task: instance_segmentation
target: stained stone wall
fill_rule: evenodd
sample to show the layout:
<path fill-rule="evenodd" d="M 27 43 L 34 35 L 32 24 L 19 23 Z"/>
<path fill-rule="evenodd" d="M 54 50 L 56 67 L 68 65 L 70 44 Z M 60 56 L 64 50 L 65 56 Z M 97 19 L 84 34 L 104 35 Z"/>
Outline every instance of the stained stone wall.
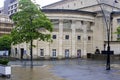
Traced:
<path fill-rule="evenodd" d="M 77 6 L 77 8 L 73 7 L 73 8 L 70 8 L 71 7 L 70 5 L 72 5 L 73 6 L 71 2 L 78 1 L 76 0 L 66 0 L 65 2 L 65 6 L 69 4 L 69 9 L 62 9 L 56 6 L 62 2 L 55 3 L 55 4 L 44 7 L 47 10 L 43 10 L 43 11 L 48 18 L 50 19 L 53 24 L 53 26 L 54 28 L 52 33 L 51 33 L 53 40 L 53 42 L 52 43 L 35 40 L 34 43 L 36 46 L 33 51 L 33 54 L 34 58 L 46 58 L 44 59 L 56 58 L 60 59 L 65 58 L 69 58 L 86 57 L 87 53 L 91 53 L 94 54 L 96 48 L 99 48 L 100 51 L 104 50 L 104 44 L 108 44 L 106 43 L 107 39 L 107 27 L 106 25 L 104 16 L 100 8 L 100 5 L 97 5 L 91 6 L 87 4 L 83 5 L 87 7 L 85 7 L 77 9 L 80 6 Z M 117 27 L 120 25 L 120 14 L 118 13 L 112 15 L 112 22 L 109 24 L 109 14 L 107 14 L 107 19 L 108 17 L 107 23 L 110 25 L 110 42 L 115 41 L 117 41 L 118 35 L 113 33 L 116 32 Z M 14 46 L 12 46 L 12 50 L 13 56 L 21 58 L 30 58 L 29 48 L 29 44 L 28 44 L 25 43 Z M 112 6 L 107 4 L 104 7 L 108 13 L 111 11 L 111 8 L 117 11 L 120 10 L 119 7 L 115 7 L 118 5 L 114 5 L 116 6 L 112 8 Z M 119 45 L 115 44 L 111 44 L 111 50 L 115 50 L 117 52 L 114 54 L 118 54 L 119 49 L 116 47 Z M 44 30 L 42 30 L 43 32 L 47 33 L 49 33 Z M 64 5 L 64 4 L 62 4 L 58 6 Z M 69 3 L 69 1 L 71 1 L 70 4 Z M 50 8 L 52 9 L 48 9 L 48 7 Z M 23 56 L 20 55 L 23 54 Z M 79 4 L 81 4 L 80 2 Z M 88 2 L 89 4 L 89 1 Z M 57 7 L 54 7 L 55 6 Z"/>
<path fill-rule="evenodd" d="M 38 58 L 43 57 L 47 59 L 52 57 L 53 58 L 60 58 L 58 59 L 65 58 L 74 58 L 79 57 L 86 56 L 87 53 L 93 53 L 95 49 L 95 48 L 94 44 L 93 46 L 94 38 L 93 34 L 94 35 L 93 30 L 95 26 L 95 19 L 93 15 L 89 14 L 84 14 L 72 13 L 72 15 L 67 13 L 65 13 L 63 12 L 58 14 L 54 13 L 46 13 L 46 17 L 47 15 L 49 19 L 50 18 L 53 23 L 53 27 L 55 24 L 55 29 L 54 27 L 52 34 L 51 32 L 52 37 L 54 36 L 53 35 L 57 37 L 55 38 L 53 38 L 53 43 L 47 42 L 46 42 L 35 40 L 33 44 L 37 46 L 33 49 L 34 57 L 34 58 Z M 13 46 L 12 50 L 14 54 L 13 56 L 18 55 L 20 55 L 19 57 L 21 57 L 21 53 L 21 48 L 23 48 L 25 52 L 22 53 L 24 53 L 23 57 L 25 58 L 30 57 L 29 50 L 29 44 L 24 43 L 19 45 Z M 45 50 L 43 52 L 44 55 L 41 56 L 41 49 Z M 15 52 L 15 47 L 18 50 L 16 51 Z"/>

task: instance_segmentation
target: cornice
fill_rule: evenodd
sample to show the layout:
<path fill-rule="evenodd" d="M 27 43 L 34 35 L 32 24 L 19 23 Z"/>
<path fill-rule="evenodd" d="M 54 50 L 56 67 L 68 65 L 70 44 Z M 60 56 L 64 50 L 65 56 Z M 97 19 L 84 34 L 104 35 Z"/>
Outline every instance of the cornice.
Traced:
<path fill-rule="evenodd" d="M 42 9 L 43 12 L 48 13 L 73 13 L 84 14 L 91 15 L 95 16 L 97 14 L 95 12 L 91 12 L 85 11 L 75 10 L 63 9 Z"/>

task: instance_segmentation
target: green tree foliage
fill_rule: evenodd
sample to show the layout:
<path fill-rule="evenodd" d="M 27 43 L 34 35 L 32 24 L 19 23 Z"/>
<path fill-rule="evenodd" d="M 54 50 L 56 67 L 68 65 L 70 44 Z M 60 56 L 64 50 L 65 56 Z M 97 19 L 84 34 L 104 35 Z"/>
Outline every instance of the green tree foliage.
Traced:
<path fill-rule="evenodd" d="M 45 34 L 39 31 L 39 30 L 44 28 L 45 29 L 51 32 L 52 32 L 52 25 L 50 21 L 44 14 L 45 13 L 42 13 L 39 7 L 30 0 L 20 0 L 19 3 L 19 12 L 15 13 L 12 17 L 13 22 L 14 20 L 15 27 L 12 31 L 11 33 L 13 41 L 13 44 L 17 44 L 25 42 L 30 42 L 32 40 L 37 39 L 45 41 L 49 41 L 51 37 L 50 34 Z"/>
<path fill-rule="evenodd" d="M 114 33 L 120 35 L 120 25 L 117 29 L 118 30 Z M 119 40 L 120 40 L 120 38 L 116 38 Z"/>
<path fill-rule="evenodd" d="M 0 50 L 10 50 L 11 48 L 12 38 L 8 35 L 2 35 L 4 36 L 0 37 Z"/>
<path fill-rule="evenodd" d="M 48 32 L 53 32 L 52 31 L 52 23 L 50 21 L 41 10 L 38 6 L 39 5 L 35 4 L 30 0 L 19 0 L 19 11 L 12 16 L 12 20 L 14 21 L 15 27 L 12 31 L 11 33 L 12 37 L 13 44 L 17 44 L 25 42 L 28 42 L 26 43 L 30 42 L 30 47 L 31 63 L 32 61 L 32 52 L 33 40 L 38 39 L 44 41 L 51 41 L 51 37 L 50 33 L 49 34 L 41 32 L 40 33 L 40 29 L 43 29 L 47 31 Z"/>

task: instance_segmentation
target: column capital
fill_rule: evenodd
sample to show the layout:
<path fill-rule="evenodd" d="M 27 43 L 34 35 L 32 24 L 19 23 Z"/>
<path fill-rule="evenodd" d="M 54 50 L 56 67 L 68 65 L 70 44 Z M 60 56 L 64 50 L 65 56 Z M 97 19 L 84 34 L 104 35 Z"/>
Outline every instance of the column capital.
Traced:
<path fill-rule="evenodd" d="M 87 21 L 83 21 L 84 26 L 85 25 L 87 25 L 91 22 Z"/>
<path fill-rule="evenodd" d="M 78 20 L 72 20 L 72 23 L 74 23 Z"/>
<path fill-rule="evenodd" d="M 62 23 L 63 23 L 64 20 L 63 19 L 59 19 L 59 22 Z"/>

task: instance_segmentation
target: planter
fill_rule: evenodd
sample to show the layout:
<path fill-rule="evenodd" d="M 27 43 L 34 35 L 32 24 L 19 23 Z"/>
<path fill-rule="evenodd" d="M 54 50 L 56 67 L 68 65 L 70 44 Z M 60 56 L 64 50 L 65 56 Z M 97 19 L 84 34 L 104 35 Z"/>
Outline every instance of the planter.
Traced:
<path fill-rule="evenodd" d="M 11 66 L 4 65 L 0 65 L 0 74 L 5 76 L 10 77 L 11 73 Z"/>

